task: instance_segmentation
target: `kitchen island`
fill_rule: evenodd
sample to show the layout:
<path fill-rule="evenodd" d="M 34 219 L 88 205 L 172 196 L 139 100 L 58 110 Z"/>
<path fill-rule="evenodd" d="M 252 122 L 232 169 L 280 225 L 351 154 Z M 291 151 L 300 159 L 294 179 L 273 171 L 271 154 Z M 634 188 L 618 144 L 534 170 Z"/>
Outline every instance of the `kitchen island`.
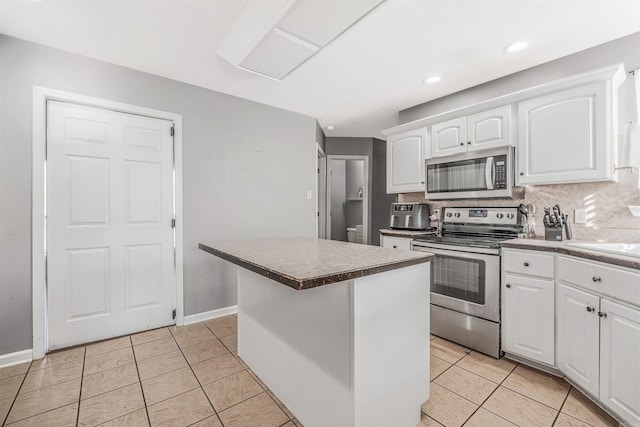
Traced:
<path fill-rule="evenodd" d="M 429 398 L 429 291 L 431 255 L 350 243 L 308 238 L 292 238 L 219 242 L 199 245 L 200 249 L 238 265 L 238 354 L 305 426 L 415 426 L 420 420 L 420 405 Z"/>

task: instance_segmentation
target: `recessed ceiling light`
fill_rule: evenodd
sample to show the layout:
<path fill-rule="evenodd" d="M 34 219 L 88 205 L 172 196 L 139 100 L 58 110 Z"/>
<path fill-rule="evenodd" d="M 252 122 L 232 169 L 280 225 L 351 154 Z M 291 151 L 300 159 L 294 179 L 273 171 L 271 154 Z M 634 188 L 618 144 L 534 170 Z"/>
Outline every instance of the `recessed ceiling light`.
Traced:
<path fill-rule="evenodd" d="M 335 127 L 332 125 L 330 125 L 326 127 L 326 130 L 331 131 L 335 130 Z"/>
<path fill-rule="evenodd" d="M 423 79 L 423 83 L 428 84 L 434 84 L 439 82 L 443 79 L 440 76 L 436 75 L 429 77 L 424 80 Z"/>
<path fill-rule="evenodd" d="M 504 50 L 505 53 L 512 53 L 521 51 L 527 49 L 532 43 L 531 41 L 527 40 L 521 40 L 510 44 L 505 47 Z"/>

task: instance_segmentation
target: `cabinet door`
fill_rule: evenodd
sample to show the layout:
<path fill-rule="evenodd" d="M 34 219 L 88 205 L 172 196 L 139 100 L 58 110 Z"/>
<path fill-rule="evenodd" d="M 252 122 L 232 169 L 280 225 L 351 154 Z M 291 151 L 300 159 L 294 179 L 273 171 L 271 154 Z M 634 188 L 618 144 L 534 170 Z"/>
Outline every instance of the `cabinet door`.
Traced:
<path fill-rule="evenodd" d="M 640 310 L 632 309 L 613 302 L 603 298 L 601 302 L 601 311 L 603 315 L 600 322 L 601 332 L 600 361 L 600 400 L 632 425 L 640 425 Z"/>
<path fill-rule="evenodd" d="M 411 250 L 411 244 L 412 238 L 406 238 L 391 236 L 386 236 L 382 235 L 380 241 L 380 246 L 388 248 L 407 250 Z"/>
<path fill-rule="evenodd" d="M 554 365 L 554 281 L 509 275 L 505 275 L 503 279 L 502 295 L 503 315 L 502 321 L 503 343 L 503 350 L 507 352 L 550 365 Z"/>
<path fill-rule="evenodd" d="M 401 134 L 390 136 L 387 141 L 387 193 L 415 192 L 424 191 L 425 171 L 424 173 L 426 155 L 427 139 L 426 127 L 411 131 L 405 132 Z"/>
<path fill-rule="evenodd" d="M 431 130 L 431 140 L 432 142 L 431 157 L 443 156 L 466 151 L 466 147 L 471 142 L 467 140 L 466 117 L 461 117 L 432 125 Z"/>
<path fill-rule="evenodd" d="M 511 106 L 509 105 L 471 115 L 467 119 L 467 124 L 470 144 L 468 146 L 468 150 L 479 150 L 511 145 Z"/>
<path fill-rule="evenodd" d="M 570 183 L 611 180 L 613 171 L 612 142 L 608 140 L 608 129 L 611 125 L 611 115 L 607 107 L 607 95 L 605 82 L 596 82 L 524 101 L 518 104 L 519 127 L 518 136 L 518 168 L 516 181 L 518 185 Z"/>
<path fill-rule="evenodd" d="M 596 397 L 599 393 L 599 329 L 600 319 L 598 315 L 600 299 L 596 296 L 562 284 L 557 287 L 556 309 L 557 353 L 557 366 L 565 375 Z"/>

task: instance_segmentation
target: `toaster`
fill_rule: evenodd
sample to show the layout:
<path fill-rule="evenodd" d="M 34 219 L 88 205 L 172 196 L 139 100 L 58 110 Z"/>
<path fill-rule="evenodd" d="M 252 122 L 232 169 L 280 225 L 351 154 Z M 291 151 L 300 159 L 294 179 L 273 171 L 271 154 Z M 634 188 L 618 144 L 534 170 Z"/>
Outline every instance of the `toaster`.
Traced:
<path fill-rule="evenodd" d="M 390 214 L 390 227 L 393 229 L 398 229 L 421 230 L 427 229 L 429 224 L 429 211 L 428 204 L 424 203 L 413 202 L 411 203 L 392 203 Z"/>

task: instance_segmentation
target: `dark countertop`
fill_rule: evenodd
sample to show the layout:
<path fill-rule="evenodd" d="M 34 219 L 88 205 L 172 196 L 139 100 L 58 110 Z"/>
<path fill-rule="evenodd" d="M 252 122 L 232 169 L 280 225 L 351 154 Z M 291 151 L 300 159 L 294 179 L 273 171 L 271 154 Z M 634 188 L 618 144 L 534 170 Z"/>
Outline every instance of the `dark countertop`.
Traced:
<path fill-rule="evenodd" d="M 514 239 L 501 242 L 501 248 L 507 249 L 511 248 L 516 249 L 533 250 L 550 252 L 564 254 L 590 260 L 633 269 L 640 270 L 640 258 L 609 253 L 570 246 L 567 243 L 593 243 L 588 241 L 578 241 L 574 240 L 558 242 L 535 239 Z"/>
<path fill-rule="evenodd" d="M 221 258 L 268 278 L 298 290 L 302 290 L 365 276 L 431 261 L 435 255 L 423 252 L 412 252 L 359 244 L 312 238 L 283 238 L 275 239 L 243 240 L 215 242 L 208 244 L 200 243 L 199 248 Z"/>

